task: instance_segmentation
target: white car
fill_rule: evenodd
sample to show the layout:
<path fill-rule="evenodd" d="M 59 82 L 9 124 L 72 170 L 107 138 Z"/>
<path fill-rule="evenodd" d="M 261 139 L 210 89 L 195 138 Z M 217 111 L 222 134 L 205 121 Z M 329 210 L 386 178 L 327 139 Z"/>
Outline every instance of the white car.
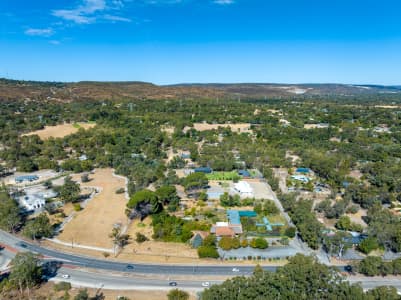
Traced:
<path fill-rule="evenodd" d="M 202 282 L 202 287 L 209 287 L 210 285 L 210 283 L 208 282 Z"/>
<path fill-rule="evenodd" d="M 70 277 L 70 275 L 66 274 L 62 274 L 61 277 L 65 279 L 69 279 Z"/>
<path fill-rule="evenodd" d="M 239 272 L 239 269 L 238 268 L 234 268 L 233 267 L 232 272 Z"/>

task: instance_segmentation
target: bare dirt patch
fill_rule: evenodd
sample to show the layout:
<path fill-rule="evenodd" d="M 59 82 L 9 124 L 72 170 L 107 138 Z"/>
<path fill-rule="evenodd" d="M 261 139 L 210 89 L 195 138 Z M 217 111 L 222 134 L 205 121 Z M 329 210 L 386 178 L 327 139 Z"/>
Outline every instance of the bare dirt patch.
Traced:
<path fill-rule="evenodd" d="M 97 124 L 91 123 L 77 123 L 73 124 L 65 124 L 53 126 L 45 126 L 45 128 L 40 130 L 34 131 L 27 134 L 23 134 L 26 136 L 33 135 L 37 135 L 43 140 L 45 140 L 51 137 L 56 138 L 61 138 L 68 135 L 75 133 L 81 128 L 86 129 L 92 128 Z"/>
<path fill-rule="evenodd" d="M 392 109 L 401 108 L 401 106 L 397 105 L 376 105 L 373 107 L 377 108 Z"/>
<path fill-rule="evenodd" d="M 168 126 L 166 125 L 161 127 L 161 131 L 166 133 L 167 135 L 171 137 L 175 130 L 175 127 L 173 126 Z"/>
<path fill-rule="evenodd" d="M 119 178 L 112 175 L 113 169 L 96 169 L 93 175 L 90 175 L 91 182 L 81 183 L 81 187 L 99 187 L 101 190 L 87 205 L 84 210 L 77 212 L 75 216 L 65 227 L 63 231 L 57 238 L 65 242 L 71 242 L 72 239 L 75 244 L 107 248 L 112 248 L 112 243 L 109 235 L 111 232 L 114 224 L 120 223 L 124 227 L 127 223 L 127 218 L 124 211 L 127 203 L 124 194 L 116 194 L 115 191 L 119 188 L 125 188 L 125 182 L 123 178 Z M 81 176 L 75 174 L 72 179 L 79 181 Z"/>
<path fill-rule="evenodd" d="M 355 179 L 360 180 L 361 180 L 361 179 L 363 175 L 363 173 L 359 170 L 352 170 L 351 172 L 350 170 L 349 176 Z"/>
<path fill-rule="evenodd" d="M 349 216 L 352 222 L 362 225 L 363 227 L 367 227 L 367 225 L 363 219 L 362 217 L 368 216 L 367 215 L 367 210 L 365 209 L 360 208 L 356 214 L 347 214 L 345 215 Z"/>

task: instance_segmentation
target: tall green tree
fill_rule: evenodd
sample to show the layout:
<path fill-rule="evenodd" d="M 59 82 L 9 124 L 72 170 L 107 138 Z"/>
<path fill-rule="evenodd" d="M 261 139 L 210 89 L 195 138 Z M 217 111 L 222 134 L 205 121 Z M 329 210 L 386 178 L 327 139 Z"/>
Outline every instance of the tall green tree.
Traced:
<path fill-rule="evenodd" d="M 67 176 L 64 181 L 64 183 L 59 189 L 59 198 L 66 202 L 74 202 L 78 200 L 79 199 L 80 191 L 80 187 L 78 183 L 73 181 L 71 177 Z"/>
<path fill-rule="evenodd" d="M 30 288 L 40 283 L 41 281 L 42 270 L 40 266 L 40 262 L 39 258 L 35 254 L 28 252 L 19 253 L 15 256 L 11 262 L 11 272 L 9 280 L 10 284 L 14 287 L 19 289 L 22 293 L 23 288 Z"/>
<path fill-rule="evenodd" d="M 23 230 L 23 234 L 27 237 L 31 238 L 32 239 L 39 239 L 45 237 L 50 237 L 54 234 L 53 228 L 48 217 L 46 213 L 42 213 L 34 219 L 29 221 L 26 225 Z"/>
<path fill-rule="evenodd" d="M 18 205 L 15 200 L 10 197 L 9 196 L 5 191 L 0 191 L 0 228 L 8 231 L 13 232 L 17 229 L 21 222 L 21 218 Z"/>

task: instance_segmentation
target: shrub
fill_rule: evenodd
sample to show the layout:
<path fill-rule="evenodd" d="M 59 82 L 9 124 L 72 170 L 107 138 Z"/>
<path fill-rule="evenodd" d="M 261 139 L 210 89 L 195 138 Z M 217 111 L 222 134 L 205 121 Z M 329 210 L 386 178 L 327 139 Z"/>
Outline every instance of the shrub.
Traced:
<path fill-rule="evenodd" d="M 359 244 L 358 249 L 362 252 L 366 254 L 368 254 L 372 251 L 378 248 L 379 246 L 377 239 L 373 237 L 369 237 L 365 239 Z"/>
<path fill-rule="evenodd" d="M 116 194 L 120 194 L 125 193 L 125 188 L 120 188 L 116 190 Z"/>
<path fill-rule="evenodd" d="M 63 291 L 67 291 L 71 289 L 72 287 L 70 283 L 68 282 L 60 282 L 54 285 L 54 289 L 56 292 Z"/>
<path fill-rule="evenodd" d="M 245 248 L 249 246 L 248 240 L 247 239 L 243 239 L 241 242 L 241 247 Z"/>
<path fill-rule="evenodd" d="M 144 241 L 148 241 L 148 238 L 144 235 L 141 233 L 137 232 L 136 235 L 136 242 L 141 243 L 146 242 Z"/>
<path fill-rule="evenodd" d="M 237 249 L 241 247 L 241 244 L 239 238 L 236 237 L 232 239 L 232 248 Z"/>
<path fill-rule="evenodd" d="M 253 248 L 261 249 L 265 249 L 268 248 L 268 242 L 263 238 L 258 237 L 251 240 L 250 245 Z"/>
<path fill-rule="evenodd" d="M 285 235 L 290 238 L 294 238 L 296 233 L 296 228 L 291 226 L 289 227 L 285 230 Z"/>
<path fill-rule="evenodd" d="M 176 289 L 171 289 L 167 295 L 168 300 L 187 300 L 189 299 L 189 295 L 188 292 L 182 290 Z"/>
<path fill-rule="evenodd" d="M 219 255 L 216 248 L 213 246 L 200 246 L 197 251 L 198 251 L 198 254 L 199 258 L 218 258 L 219 256 Z"/>
<path fill-rule="evenodd" d="M 231 250 L 233 247 L 232 238 L 228 237 L 222 237 L 219 242 L 219 247 L 223 249 L 224 250 Z"/>
<path fill-rule="evenodd" d="M 379 257 L 373 256 L 369 256 L 367 257 L 361 261 L 359 263 L 357 267 L 358 272 L 368 276 L 375 276 L 380 274 L 381 273 L 382 259 Z"/>
<path fill-rule="evenodd" d="M 82 208 L 80 204 L 78 203 L 74 203 L 76 204 L 73 204 L 74 211 L 76 211 L 77 212 L 82 210 Z"/>

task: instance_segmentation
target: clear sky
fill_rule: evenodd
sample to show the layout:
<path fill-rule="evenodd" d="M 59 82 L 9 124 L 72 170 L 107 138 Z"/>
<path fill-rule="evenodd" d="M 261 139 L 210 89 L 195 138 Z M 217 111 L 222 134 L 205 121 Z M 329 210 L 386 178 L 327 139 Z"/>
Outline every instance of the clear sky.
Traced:
<path fill-rule="evenodd" d="M 100 80 L 116 81 L 137 80 L 164 84 L 190 82 L 216 82 L 345 83 L 401 84 L 401 0 L 153 0 L 0 0 L 0 77 L 20 79 L 59 81 Z"/>

